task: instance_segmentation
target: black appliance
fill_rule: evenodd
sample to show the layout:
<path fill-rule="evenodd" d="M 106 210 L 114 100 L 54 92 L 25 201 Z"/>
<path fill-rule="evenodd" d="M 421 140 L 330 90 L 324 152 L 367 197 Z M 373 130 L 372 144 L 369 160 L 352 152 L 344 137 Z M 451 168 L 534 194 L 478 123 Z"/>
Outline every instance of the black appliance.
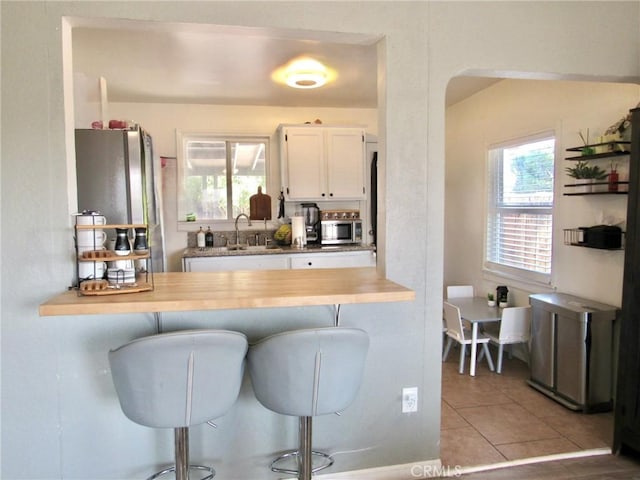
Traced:
<path fill-rule="evenodd" d="M 599 226 L 587 227 L 580 227 L 583 233 L 583 245 L 593 248 L 606 249 L 619 249 L 622 245 L 622 232 L 621 228 L 616 226 L 598 225 Z"/>
<path fill-rule="evenodd" d="M 508 303 L 508 288 L 505 286 L 498 286 L 496 290 L 496 296 L 497 302 L 505 304 Z"/>
<path fill-rule="evenodd" d="M 302 211 L 302 216 L 304 217 L 306 234 L 306 238 L 307 244 L 316 244 L 320 242 L 320 210 L 316 203 L 301 203 Z"/>

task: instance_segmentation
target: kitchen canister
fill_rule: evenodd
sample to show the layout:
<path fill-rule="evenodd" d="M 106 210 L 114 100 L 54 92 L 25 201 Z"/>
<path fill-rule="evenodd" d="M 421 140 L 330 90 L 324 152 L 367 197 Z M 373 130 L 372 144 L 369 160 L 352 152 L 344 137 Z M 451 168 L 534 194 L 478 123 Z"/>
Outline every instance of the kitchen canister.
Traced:
<path fill-rule="evenodd" d="M 134 248 L 134 253 L 139 254 L 143 254 L 148 251 L 147 234 L 147 229 L 144 227 L 136 227 L 135 230 L 135 236 L 133 250 Z"/>
<path fill-rule="evenodd" d="M 114 251 L 117 255 L 129 255 L 131 251 L 131 247 L 130 242 L 128 236 L 128 228 L 116 228 L 116 240 L 115 244 Z"/>

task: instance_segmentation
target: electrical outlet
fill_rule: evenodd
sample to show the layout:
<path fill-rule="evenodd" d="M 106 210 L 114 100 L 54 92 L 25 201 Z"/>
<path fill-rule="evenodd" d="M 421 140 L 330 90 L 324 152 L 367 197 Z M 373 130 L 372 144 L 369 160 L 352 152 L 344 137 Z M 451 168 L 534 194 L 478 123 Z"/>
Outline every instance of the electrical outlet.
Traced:
<path fill-rule="evenodd" d="M 406 387 L 402 389 L 402 413 L 410 413 L 418 411 L 418 387 Z"/>

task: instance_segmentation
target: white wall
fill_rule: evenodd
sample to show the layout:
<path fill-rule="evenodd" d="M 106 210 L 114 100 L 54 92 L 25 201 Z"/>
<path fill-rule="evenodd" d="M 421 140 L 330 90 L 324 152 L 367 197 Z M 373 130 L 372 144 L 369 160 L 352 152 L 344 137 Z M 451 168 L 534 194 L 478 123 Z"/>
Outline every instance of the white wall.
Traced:
<path fill-rule="evenodd" d="M 253 106 L 235 106 L 156 104 L 109 103 L 109 111 L 112 118 L 131 120 L 143 126 L 152 136 L 156 153 L 162 156 L 176 157 L 176 129 L 184 132 L 204 131 L 227 134 L 266 135 L 270 136 L 270 182 L 267 193 L 271 195 L 274 206 L 280 187 L 279 148 L 278 136 L 276 130 L 279 124 L 290 123 L 300 124 L 320 118 L 325 125 L 360 125 L 366 128 L 366 132 L 377 136 L 377 109 L 297 108 Z M 177 187 L 176 166 L 175 161 L 169 160 L 163 172 L 163 180 L 167 183 L 164 198 L 165 239 L 169 271 L 179 271 L 181 267 L 181 255 L 187 244 L 187 232 L 178 229 L 177 207 L 175 194 Z"/>
<path fill-rule="evenodd" d="M 62 63 L 61 20 L 64 15 L 188 22 L 382 34 L 379 118 L 381 175 L 386 193 L 383 209 L 380 264 L 389 278 L 416 290 L 416 302 L 343 308 L 345 324 L 365 327 L 372 339 L 366 375 L 358 403 L 342 416 L 317 423 L 317 447 L 341 449 L 334 472 L 435 459 L 439 457 L 441 317 L 444 226 L 444 97 L 448 79 L 469 69 L 538 72 L 561 75 L 640 77 L 639 2 L 367 2 L 188 2 L 1 2 L 2 80 L 2 479 L 143 477 L 170 457 L 171 438 L 131 423 L 119 411 L 106 362 L 107 349 L 153 331 L 150 315 L 109 315 L 49 318 L 38 317 L 37 305 L 66 288 L 74 265 L 65 253 L 71 241 L 66 164 L 74 124 L 66 125 Z M 263 478 L 270 455 L 294 442 L 295 426 L 285 425 L 256 404 L 249 389 L 245 389 L 235 409 L 216 432 L 200 428 L 192 439 L 194 457 L 217 464 L 219 478 Z M 328 310 L 228 312 L 171 316 L 172 325 L 238 325 L 259 333 L 281 315 L 280 328 L 296 326 L 295 316 L 328 317 Z M 411 415 L 400 414 L 400 388 L 413 385 L 420 387 L 419 413 Z M 404 478 L 411 475 L 410 467 L 403 468 Z"/>
<path fill-rule="evenodd" d="M 549 130 L 555 131 L 557 143 L 557 157 L 555 165 L 552 288 L 617 306 L 621 304 L 624 253 L 620 251 L 604 251 L 564 245 L 563 229 L 607 223 L 625 225 L 627 199 L 626 195 L 586 196 L 562 196 L 567 190 L 562 185 L 573 181 L 565 175 L 565 167 L 573 165 L 563 159 L 576 154 L 564 150 L 583 144 L 577 132 L 589 130 L 592 140 L 601 134 L 640 102 L 640 86 L 629 84 L 595 83 L 563 81 L 505 80 L 447 109 L 446 153 L 445 246 L 445 284 L 473 284 L 479 292 L 494 292 L 496 285 L 508 285 L 512 300 L 521 305 L 528 304 L 528 294 L 549 291 L 545 286 L 528 285 L 483 272 L 484 248 L 484 231 L 486 223 L 486 185 L 487 169 L 486 150 L 489 145 Z M 619 170 L 628 171 L 628 156 L 615 161 L 620 164 Z M 608 170 L 609 166 L 606 161 L 599 164 Z"/>

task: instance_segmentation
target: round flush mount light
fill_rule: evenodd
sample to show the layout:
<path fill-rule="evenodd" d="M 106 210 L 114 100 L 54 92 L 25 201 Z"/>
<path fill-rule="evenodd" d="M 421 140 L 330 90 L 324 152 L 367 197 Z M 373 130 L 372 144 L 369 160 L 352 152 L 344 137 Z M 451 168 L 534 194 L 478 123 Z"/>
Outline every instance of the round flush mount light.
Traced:
<path fill-rule="evenodd" d="M 314 59 L 307 57 L 301 57 L 293 60 L 284 66 L 276 70 L 272 76 L 275 82 L 283 83 L 293 88 L 306 89 L 311 89 L 321 87 L 336 77 L 335 73 L 320 62 Z"/>
<path fill-rule="evenodd" d="M 326 77 L 323 73 L 315 72 L 294 72 L 287 75 L 286 80 L 286 84 L 292 87 L 297 88 L 317 88 L 323 86 L 326 82 Z"/>

